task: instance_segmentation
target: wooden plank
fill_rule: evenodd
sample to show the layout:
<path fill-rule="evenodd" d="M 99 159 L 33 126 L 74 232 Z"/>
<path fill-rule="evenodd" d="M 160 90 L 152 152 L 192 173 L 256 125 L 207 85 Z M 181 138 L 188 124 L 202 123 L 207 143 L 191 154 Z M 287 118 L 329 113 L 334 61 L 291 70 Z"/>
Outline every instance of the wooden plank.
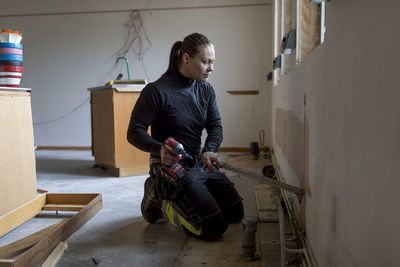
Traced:
<path fill-rule="evenodd" d="M 27 221 L 33 217 L 40 212 L 46 201 L 46 193 L 41 195 L 37 195 L 37 197 L 14 210 L 0 217 L 0 237 L 12 230 L 23 223 Z"/>
<path fill-rule="evenodd" d="M 39 146 L 35 149 L 38 150 L 90 150 L 93 149 L 89 146 Z"/>
<path fill-rule="evenodd" d="M 46 204 L 59 204 L 80 205 L 85 205 L 87 204 L 95 198 L 98 194 L 94 193 L 89 194 L 87 193 L 47 193 Z"/>
<path fill-rule="evenodd" d="M 8 260 L 0 259 L 0 267 L 14 267 L 14 260 Z"/>
<path fill-rule="evenodd" d="M 101 194 L 97 194 L 87 205 L 65 223 L 45 238 L 40 241 L 34 246 L 27 251 L 15 260 L 15 267 L 35 266 L 39 264 L 44 261 L 47 256 L 53 251 L 60 242 L 66 241 L 69 236 L 78 229 L 84 224 L 101 208 L 102 204 L 102 198 Z"/>
<path fill-rule="evenodd" d="M 226 92 L 232 95 L 257 95 L 259 94 L 259 90 L 239 90 L 235 91 L 231 90 L 227 90 Z"/>
<path fill-rule="evenodd" d="M 42 267 L 55 267 L 63 255 L 64 253 L 68 248 L 68 246 L 66 242 L 60 242 L 57 246 L 53 251 L 42 265 Z"/>
<path fill-rule="evenodd" d="M 85 205 L 73 204 L 46 204 L 43 208 L 43 210 L 52 211 L 78 211 L 82 209 Z"/>
<path fill-rule="evenodd" d="M 248 147 L 220 147 L 218 150 L 218 152 L 249 152 L 250 154 L 250 148 Z M 268 147 L 263 147 L 265 148 L 260 148 L 260 151 L 270 151 L 270 148 Z"/>
<path fill-rule="evenodd" d="M 278 208 L 276 201 L 274 197 L 273 189 L 269 185 L 261 184 L 257 184 L 253 187 L 255 187 L 255 191 L 257 207 L 258 211 L 259 221 L 279 221 Z"/>
<path fill-rule="evenodd" d="M 61 225 L 67 222 L 69 220 L 68 218 L 41 230 L 24 238 L 7 245 L 6 246 L 0 247 L 0 260 L 1 258 L 5 259 L 14 257 L 22 253 L 36 244 L 42 239 L 46 236 L 55 231 Z"/>
<path fill-rule="evenodd" d="M 0 91 L 0 171 L 1 175 L 0 184 L 1 191 L 0 198 L 0 216 L 4 215 L 36 197 L 36 171 L 34 149 L 33 127 L 31 111 L 30 93 L 26 92 Z"/>

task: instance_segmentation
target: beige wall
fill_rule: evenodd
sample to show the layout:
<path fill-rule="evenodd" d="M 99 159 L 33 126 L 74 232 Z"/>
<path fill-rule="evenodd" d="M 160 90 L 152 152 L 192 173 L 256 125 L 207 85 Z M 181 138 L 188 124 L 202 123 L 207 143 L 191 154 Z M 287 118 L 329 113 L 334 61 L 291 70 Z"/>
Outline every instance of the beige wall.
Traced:
<path fill-rule="evenodd" d="M 0 25 L 23 31 L 24 57 L 24 70 L 22 86 L 32 88 L 32 107 L 34 122 L 47 121 L 67 113 L 88 98 L 87 88 L 100 85 L 116 77 L 121 71 L 127 79 L 126 71 L 122 64 L 115 68 L 116 53 L 123 44 L 129 13 L 109 13 L 43 16 L 1 17 L 2 14 L 15 14 L 128 9 L 143 8 L 163 8 L 196 6 L 239 5 L 255 3 L 269 3 L 270 1 L 219 0 L 215 1 L 183 1 L 179 0 L 127 1 L 122 0 L 114 1 L 99 0 L 77 1 L 43 1 L 39 3 L 26 0 L 14 1 L 5 0 L 0 11 Z M 224 147 L 249 147 L 250 142 L 258 140 L 258 131 L 263 128 L 267 134 L 265 143 L 270 146 L 270 94 L 271 86 L 266 77 L 271 68 L 272 5 L 265 6 L 220 8 L 178 9 L 152 11 L 145 16 L 144 25 L 152 44 L 144 58 L 144 67 L 132 53 L 128 54 L 133 78 L 145 78 L 146 69 L 149 81 L 154 81 L 166 70 L 170 48 L 174 42 L 195 31 L 206 34 L 216 45 L 216 59 L 215 70 L 210 80 L 216 91 L 224 126 Z M 63 119 L 49 123 L 35 126 L 35 144 L 42 146 L 90 146 L 90 106 L 87 101 L 80 109 Z M 227 90 L 259 90 L 261 94 L 250 96 L 232 96 L 226 93 Z"/>
<path fill-rule="evenodd" d="M 272 89 L 272 119 L 273 147 L 284 175 L 289 183 L 305 186 L 306 196 L 303 200 L 297 210 L 305 226 L 306 234 L 318 266 L 398 266 L 400 235 L 398 224 L 400 217 L 397 206 L 400 189 L 400 117 L 398 69 L 400 38 L 393 27 L 400 24 L 400 2 L 396 1 L 332 1 L 327 4 L 326 42 L 309 55 Z"/>

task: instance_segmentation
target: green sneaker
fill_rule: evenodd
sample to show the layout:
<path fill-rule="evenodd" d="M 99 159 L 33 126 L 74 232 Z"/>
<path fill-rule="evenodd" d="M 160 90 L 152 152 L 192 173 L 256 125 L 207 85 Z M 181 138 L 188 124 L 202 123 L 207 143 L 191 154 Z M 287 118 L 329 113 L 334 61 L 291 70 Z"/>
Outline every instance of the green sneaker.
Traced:
<path fill-rule="evenodd" d="M 141 209 L 142 215 L 146 221 L 152 224 L 156 223 L 157 221 L 163 217 L 163 215 L 161 209 L 162 201 L 158 199 L 157 200 L 155 189 L 155 181 L 151 178 L 150 177 L 146 179 L 144 186 L 144 195 L 141 204 Z"/>

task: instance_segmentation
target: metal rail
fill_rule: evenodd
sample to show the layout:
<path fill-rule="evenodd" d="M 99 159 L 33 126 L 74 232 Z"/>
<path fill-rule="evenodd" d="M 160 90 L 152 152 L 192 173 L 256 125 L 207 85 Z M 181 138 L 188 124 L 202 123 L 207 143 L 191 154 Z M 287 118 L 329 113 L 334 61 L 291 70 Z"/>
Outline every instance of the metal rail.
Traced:
<path fill-rule="evenodd" d="M 284 183 L 282 182 L 269 177 L 263 176 L 247 170 L 240 168 L 234 166 L 225 162 L 221 162 L 221 167 L 225 169 L 246 177 L 247 177 L 262 183 L 266 183 L 274 187 L 288 191 L 296 194 L 300 196 L 304 195 L 304 190 L 298 187 Z"/>

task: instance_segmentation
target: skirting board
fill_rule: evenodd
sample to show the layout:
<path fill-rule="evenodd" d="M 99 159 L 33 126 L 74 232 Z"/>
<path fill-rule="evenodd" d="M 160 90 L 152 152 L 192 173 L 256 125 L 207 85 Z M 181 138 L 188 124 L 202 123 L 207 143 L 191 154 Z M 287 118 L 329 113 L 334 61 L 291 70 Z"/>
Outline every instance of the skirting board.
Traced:
<path fill-rule="evenodd" d="M 38 231 L 36 234 L 40 236 L 40 239 L 33 235 L 21 240 L 0 248 L 1 255 L 14 255 L 15 253 L 20 255 L 12 259 L 4 259 L 0 258 L 0 267 L 12 267 L 35 266 L 43 262 L 61 242 L 65 242 L 69 236 L 77 230 L 83 225 L 101 209 L 102 205 L 102 195 L 97 193 L 89 194 L 63 193 L 46 193 L 39 196 L 27 204 L 20 207 L 7 214 L 0 217 L 0 225 L 1 235 L 5 234 L 20 225 L 22 221 L 30 220 L 27 216 L 23 216 L 24 212 L 32 208 L 38 212 L 34 214 L 30 213 L 28 217 L 33 217 L 43 209 L 62 211 L 80 210 L 76 214 L 43 233 L 43 229 L 40 235 Z M 26 249 L 22 254 L 17 253 Z M 25 217 L 20 221 L 18 217 Z"/>
<path fill-rule="evenodd" d="M 36 150 L 89 150 L 93 149 L 91 147 L 81 146 L 38 146 Z M 248 147 L 220 147 L 219 150 L 219 152 L 250 152 L 250 148 Z M 266 148 L 260 148 L 260 151 L 270 151 L 270 148 L 268 147 L 264 147 Z"/>

